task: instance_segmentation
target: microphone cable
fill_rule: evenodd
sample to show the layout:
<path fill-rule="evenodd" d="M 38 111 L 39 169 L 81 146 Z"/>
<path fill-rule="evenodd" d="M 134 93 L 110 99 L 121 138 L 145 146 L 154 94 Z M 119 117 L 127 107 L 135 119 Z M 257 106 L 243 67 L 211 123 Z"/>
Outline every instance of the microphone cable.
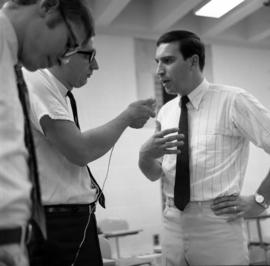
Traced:
<path fill-rule="evenodd" d="M 91 209 L 90 204 L 89 207 L 89 213 L 88 218 L 86 224 L 84 228 L 83 235 L 82 239 L 78 247 L 76 254 L 72 263 L 71 266 L 75 266 L 75 264 L 79 255 L 81 249 L 85 241 L 86 237 L 87 230 L 91 220 L 91 216 L 94 208 Z M 108 178 L 110 166 L 112 156 L 114 148 L 114 146 L 113 146 L 110 153 L 108 162 L 107 167 L 105 178 L 102 185 L 101 190 L 100 194 L 99 192 L 94 202 L 96 204 L 99 199 L 100 196 L 103 191 Z"/>

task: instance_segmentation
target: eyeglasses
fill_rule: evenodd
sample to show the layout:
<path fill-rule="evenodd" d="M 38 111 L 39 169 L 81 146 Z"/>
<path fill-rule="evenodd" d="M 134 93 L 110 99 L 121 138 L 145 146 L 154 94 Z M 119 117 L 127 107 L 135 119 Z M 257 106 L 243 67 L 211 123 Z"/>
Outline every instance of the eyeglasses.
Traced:
<path fill-rule="evenodd" d="M 71 56 L 77 52 L 80 46 L 77 41 L 76 37 L 73 31 L 71 26 L 68 21 L 61 7 L 61 5 L 59 5 L 59 10 L 65 24 L 69 32 L 70 38 L 72 42 L 72 44 L 70 44 L 70 39 L 68 42 L 66 50 L 62 56 L 62 59 L 67 59 Z"/>
<path fill-rule="evenodd" d="M 89 64 L 91 64 L 95 58 L 96 54 L 96 50 L 94 49 L 90 51 L 79 51 L 76 53 L 86 55 L 88 56 Z"/>

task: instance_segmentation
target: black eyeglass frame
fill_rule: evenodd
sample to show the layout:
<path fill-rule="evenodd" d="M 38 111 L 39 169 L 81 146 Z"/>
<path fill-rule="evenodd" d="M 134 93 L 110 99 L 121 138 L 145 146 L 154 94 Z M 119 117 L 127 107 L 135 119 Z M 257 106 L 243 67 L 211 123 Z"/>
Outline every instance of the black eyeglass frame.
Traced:
<path fill-rule="evenodd" d="M 89 63 L 92 63 L 95 58 L 96 54 L 96 50 L 94 49 L 90 51 L 77 51 L 78 54 L 88 55 L 89 57 Z"/>

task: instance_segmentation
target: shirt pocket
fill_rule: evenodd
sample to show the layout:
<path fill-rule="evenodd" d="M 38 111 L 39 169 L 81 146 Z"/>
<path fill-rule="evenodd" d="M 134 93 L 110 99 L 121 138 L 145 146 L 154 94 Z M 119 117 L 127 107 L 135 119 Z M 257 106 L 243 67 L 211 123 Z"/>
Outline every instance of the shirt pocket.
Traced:
<path fill-rule="evenodd" d="M 200 130 L 196 131 L 194 129 L 193 134 L 191 134 L 190 143 L 191 150 L 193 150 L 199 153 L 204 153 L 209 154 L 211 155 L 213 153 L 217 154 L 221 153 L 225 153 L 232 150 L 235 146 L 239 144 L 240 137 L 234 135 L 229 129 L 219 128 L 210 128 L 204 131 Z"/>

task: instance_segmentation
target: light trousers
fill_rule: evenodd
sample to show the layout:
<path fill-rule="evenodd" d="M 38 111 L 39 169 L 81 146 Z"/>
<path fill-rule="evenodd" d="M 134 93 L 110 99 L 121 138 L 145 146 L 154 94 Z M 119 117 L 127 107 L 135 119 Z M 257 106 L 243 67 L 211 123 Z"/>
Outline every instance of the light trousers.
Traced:
<path fill-rule="evenodd" d="M 228 222 L 226 216 L 216 216 L 211 209 L 211 201 L 199 202 L 190 202 L 183 211 L 178 210 L 173 203 L 173 199 L 167 201 L 166 207 L 164 211 L 164 226 L 162 240 L 163 266 L 208 265 L 249 265 L 249 261 L 246 228 L 242 218 L 236 220 L 232 222 Z"/>

